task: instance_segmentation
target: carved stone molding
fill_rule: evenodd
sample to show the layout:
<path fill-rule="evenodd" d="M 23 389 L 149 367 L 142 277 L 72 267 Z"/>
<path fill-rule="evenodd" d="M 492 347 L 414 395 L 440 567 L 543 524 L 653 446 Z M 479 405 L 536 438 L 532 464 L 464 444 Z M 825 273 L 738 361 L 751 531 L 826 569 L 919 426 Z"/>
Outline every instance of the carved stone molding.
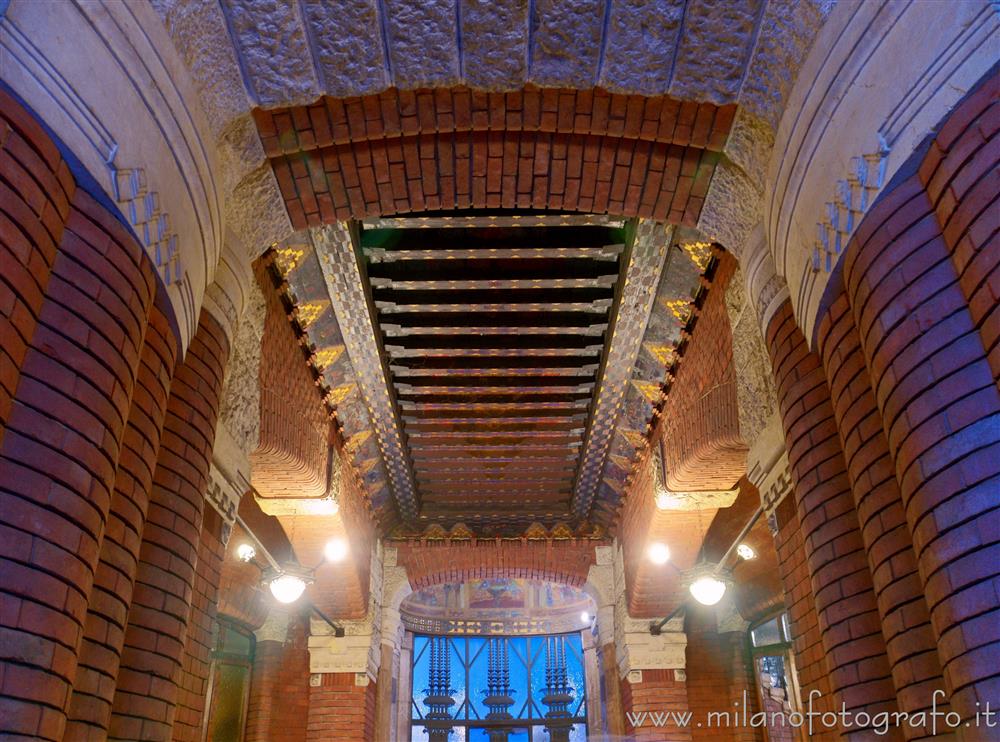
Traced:
<path fill-rule="evenodd" d="M 614 640 L 619 676 L 623 678 L 632 672 L 647 669 L 684 669 L 687 639 L 684 631 L 684 616 L 676 617 L 665 626 L 660 634 L 654 636 L 650 632 L 648 619 L 635 619 L 628 614 L 625 584 L 623 551 L 617 540 L 613 546 L 614 560 L 611 566 L 613 575 L 614 605 L 600 608 L 598 614 L 598 629 L 602 645 Z M 612 632 L 608 632 L 608 622 L 613 624 Z"/>
<path fill-rule="evenodd" d="M 749 627 L 749 622 L 744 619 L 736 607 L 735 602 L 731 600 L 727 600 L 718 605 L 715 613 L 717 633 L 726 633 L 735 632 L 744 633 Z"/>
<path fill-rule="evenodd" d="M 752 484 L 758 489 L 765 515 L 770 517 L 778 505 L 793 490 L 783 430 L 779 414 L 775 412 L 748 454 L 748 477 Z"/>
<path fill-rule="evenodd" d="M 741 270 L 737 269 L 727 289 L 726 304 L 732 330 L 733 364 L 737 370 L 736 386 L 739 409 L 739 425 L 741 437 L 751 445 L 766 427 L 769 419 L 777 408 L 777 398 L 772 369 L 755 308 L 750 301 Z"/>
<path fill-rule="evenodd" d="M 875 198 L 946 113 L 996 63 L 995 55 L 982 53 L 1000 34 L 1000 17 L 994 3 L 984 2 L 920 3 L 869 2 L 832 4 L 827 18 L 805 58 L 787 98 L 785 111 L 778 125 L 766 185 L 765 221 L 775 262 L 788 282 L 796 317 L 805 337 L 812 338 L 828 281 L 851 236 Z"/>
<path fill-rule="evenodd" d="M 790 297 L 788 285 L 778 272 L 770 252 L 762 224 L 757 226 L 751 233 L 748 252 L 741 262 L 747 288 L 749 304 L 754 308 L 761 334 L 765 334 L 770 320 L 783 302 Z"/>
<path fill-rule="evenodd" d="M 262 341 L 266 311 L 265 298 L 255 280 L 250 280 L 247 289 L 247 302 L 236 328 L 235 337 L 226 370 L 220 404 L 219 425 L 227 430 L 232 438 L 246 456 L 258 448 L 260 425 L 260 386 L 259 379 Z"/>
<path fill-rule="evenodd" d="M 639 220 L 628 263 L 624 270 L 623 283 L 630 288 L 623 295 L 614 322 L 612 334 L 608 342 L 604 370 L 581 457 L 572 505 L 574 515 L 582 519 L 587 515 L 601 480 L 611 441 L 647 324 L 656 296 L 656 291 L 670 241 L 670 231 L 661 224 L 650 220 Z"/>
<path fill-rule="evenodd" d="M 223 519 L 222 544 L 227 545 L 242 495 L 249 489 L 249 483 L 237 481 L 240 477 L 231 478 L 213 461 L 210 467 L 210 474 L 208 487 L 206 493 L 206 500 L 220 515 Z"/>
<path fill-rule="evenodd" d="M 148 186 L 146 174 L 143 168 L 117 168 L 110 165 L 112 172 L 113 196 L 122 212 L 133 226 L 151 260 L 156 265 L 165 284 L 169 285 L 181 279 L 182 271 L 177 233 L 172 229 L 170 215 L 164 210 L 159 193 Z"/>
<path fill-rule="evenodd" d="M 334 636 L 334 629 L 317 617 L 310 618 L 310 636 L 308 642 L 311 673 L 342 673 L 351 672 L 365 675 L 373 680 L 377 678 L 381 657 L 383 589 L 383 552 L 380 544 L 373 551 L 370 573 L 371 577 L 368 607 L 364 618 L 353 620 L 336 620 L 337 624 L 343 628 L 344 636 Z"/>

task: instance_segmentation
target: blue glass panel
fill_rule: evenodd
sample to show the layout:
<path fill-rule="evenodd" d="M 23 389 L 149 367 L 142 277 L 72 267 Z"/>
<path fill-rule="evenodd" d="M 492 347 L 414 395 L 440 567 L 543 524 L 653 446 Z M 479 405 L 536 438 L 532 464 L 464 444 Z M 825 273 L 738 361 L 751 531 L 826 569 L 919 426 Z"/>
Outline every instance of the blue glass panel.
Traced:
<path fill-rule="evenodd" d="M 549 637 L 537 636 L 497 637 L 469 636 L 434 637 L 418 636 L 414 637 L 413 682 L 413 708 L 414 729 L 424 733 L 421 722 L 432 710 L 427 702 L 433 679 L 442 684 L 447 673 L 447 695 L 453 703 L 444 703 L 439 699 L 436 714 L 446 713 L 456 722 L 449 739 L 453 742 L 489 738 L 480 722 L 494 724 L 503 719 L 495 714 L 510 713 L 509 740 L 533 741 L 544 727 L 548 713 L 554 713 L 581 720 L 586 717 L 586 707 L 583 650 L 580 634 L 574 633 Z M 574 729 L 571 739 L 586 739 L 586 724 L 578 724 L 579 730 Z M 496 698 L 509 695 L 510 703 L 496 703 Z M 507 686 L 506 693 L 500 689 L 505 675 Z M 493 697 L 493 706 L 486 705 L 487 697 Z M 528 723 L 518 731 L 517 722 Z"/>

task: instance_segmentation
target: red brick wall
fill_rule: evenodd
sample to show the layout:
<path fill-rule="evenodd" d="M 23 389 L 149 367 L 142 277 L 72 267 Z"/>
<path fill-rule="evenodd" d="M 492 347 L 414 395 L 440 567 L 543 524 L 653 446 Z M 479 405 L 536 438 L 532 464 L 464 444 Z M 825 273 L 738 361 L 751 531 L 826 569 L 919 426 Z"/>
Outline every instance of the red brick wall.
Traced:
<path fill-rule="evenodd" d="M 759 706 L 748 642 L 748 636 L 746 631 L 717 633 L 715 613 L 713 609 L 697 609 L 689 612 L 685 627 L 688 640 L 686 652 L 686 683 L 689 708 L 693 715 L 692 739 L 722 742 L 763 742 L 763 729 L 745 725 L 727 727 L 708 724 L 710 712 L 738 712 L 742 715 L 745 701 L 748 715 L 753 714 Z"/>
<path fill-rule="evenodd" d="M 228 356 L 228 342 L 220 324 L 204 311 L 196 333 L 172 383 L 140 556 L 109 732 L 110 739 L 171 740 L 196 577 L 209 471 L 225 363 Z"/>
<path fill-rule="evenodd" d="M 803 705 L 814 691 L 820 695 L 813 701 L 813 708 L 821 713 L 834 709 L 834 698 L 825 650 L 823 646 L 802 531 L 793 495 L 788 495 L 775 510 L 778 531 L 775 540 L 778 556 L 778 564 L 790 621 L 796 669 Z M 812 739 L 822 741 L 840 740 L 839 730 L 835 728 L 817 729 Z"/>
<path fill-rule="evenodd" d="M 622 703 L 625 714 L 626 733 L 636 742 L 652 742 L 656 741 L 685 742 L 692 740 L 692 731 L 689 725 L 685 726 L 673 719 L 664 724 L 658 726 L 646 716 L 644 723 L 634 726 L 632 721 L 638 721 L 643 713 L 661 714 L 669 712 L 684 714 L 689 711 L 687 690 L 685 682 L 676 678 L 675 670 L 669 669 L 663 670 L 642 670 L 642 682 L 633 683 L 624 678 L 621 682 Z"/>
<path fill-rule="evenodd" d="M 786 300 L 771 320 L 767 329 L 767 343 L 773 365 L 795 499 L 821 637 L 835 699 L 849 709 L 873 713 L 898 710 L 872 581 L 826 379 L 818 357 L 810 351 L 795 321 L 790 302 Z M 868 734 L 863 729 L 847 731 L 848 736 Z"/>
<path fill-rule="evenodd" d="M 819 324 L 817 338 L 830 386 L 834 408 L 852 487 L 863 540 L 866 549 L 899 707 L 911 713 L 932 708 L 934 692 L 945 689 L 934 636 L 900 492 L 857 332 L 846 296 L 842 290 Z M 905 735 L 910 739 L 931 735 L 929 731 L 907 725 Z"/>
<path fill-rule="evenodd" d="M 266 618 L 272 600 L 269 591 L 261 587 L 264 570 L 256 561 L 246 562 L 240 560 L 237 551 L 240 545 L 254 543 L 238 523 L 233 528 L 221 565 L 217 612 L 221 616 L 254 630 L 260 627 Z M 273 552 L 268 544 L 268 549 L 280 562 L 284 557 L 276 548 Z M 267 538 L 263 535 L 258 536 L 267 544 Z M 251 524 L 250 528 L 258 535 L 257 531 Z M 241 506 L 241 518 L 244 511 Z"/>
<path fill-rule="evenodd" d="M 178 700 L 173 733 L 174 742 L 196 742 L 201 739 L 201 726 L 205 707 L 212 651 L 213 625 L 216 619 L 219 588 L 222 564 L 225 551 L 221 541 L 223 523 L 220 515 L 212 507 L 207 507 L 204 514 L 198 550 L 197 565 L 180 678 Z"/>
<path fill-rule="evenodd" d="M 693 332 L 665 402 L 662 418 L 668 488 L 679 490 L 731 489 L 745 472 L 748 447 L 740 435 L 736 389 L 736 372 L 733 364 L 731 327 L 726 307 L 726 292 L 737 266 L 736 258 L 718 250 L 716 267 Z"/>
<path fill-rule="evenodd" d="M 492 577 L 516 578 L 553 581 L 579 587 L 585 584 L 589 570 L 595 559 L 595 548 L 600 542 L 585 540 L 572 540 L 560 541 L 481 540 L 466 542 L 400 541 L 393 544 L 397 549 L 397 563 L 406 568 L 410 584 L 414 590 L 445 582 L 459 582 Z"/>
<path fill-rule="evenodd" d="M 177 352 L 177 343 L 162 313 L 154 307 L 147 326 L 139 371 L 122 448 L 111 506 L 88 610 L 67 727 L 67 737 L 84 738 L 88 733 L 87 726 L 101 731 L 107 729 L 136 571 L 139 549 L 147 511 L 153 474 Z"/>
<path fill-rule="evenodd" d="M 959 278 L 959 286 L 968 303 L 974 323 L 979 331 L 995 380 L 1000 379 L 1000 261 L 998 257 L 1000 221 L 997 217 L 1000 200 L 1000 150 L 998 101 L 1000 97 L 1000 75 L 992 75 L 983 81 L 949 116 L 938 132 L 919 170 L 918 176 L 926 189 Z"/>
<path fill-rule="evenodd" d="M 106 522 L 155 279 L 138 243 L 102 206 L 81 189 L 68 191 L 57 173 L 63 166 L 29 123 L 27 115 L 7 99 L 5 113 L 16 130 L 4 124 L 5 141 L 11 151 L 38 172 L 33 191 L 26 171 L 7 158 L 3 172 L 25 197 L 3 198 L 3 210 L 29 221 L 28 207 L 39 221 L 23 223 L 22 241 L 4 239 L 4 277 L 0 283 L 21 296 L 0 326 L 13 342 L 1 355 L 23 358 L 17 379 L 6 373 L 2 388 L 15 390 L 12 401 L 4 392 L 0 405 L 9 411 L 0 447 L 0 509 L 4 514 L 0 535 L 0 580 L 4 609 L 0 614 L 0 657 L 4 661 L 1 697 L 5 713 L 0 716 L 0 735 L 19 733 L 41 739 L 62 739 L 93 578 Z M 24 265 L 41 269 L 37 280 L 20 271 Z M 52 263 L 42 299 L 38 280 L 45 281 L 44 265 Z M 68 208 L 64 231 L 56 217 Z M 33 241 L 38 248 L 28 252 L 27 240 Z M 51 247 L 59 235 L 58 251 Z"/>
<path fill-rule="evenodd" d="M 327 673 L 319 675 L 320 685 L 309 685 L 309 707 L 306 738 L 307 742 L 326 742 L 332 740 L 347 742 L 369 742 L 374 739 L 376 685 L 373 680 L 364 686 L 356 685 L 355 673 Z"/>
<path fill-rule="evenodd" d="M 602 91 L 540 90 L 488 93 L 461 88 L 409 91 L 388 90 L 376 95 L 346 99 L 326 98 L 308 107 L 253 111 L 265 150 L 270 158 L 295 229 L 348 218 L 454 208 L 537 208 L 637 215 L 694 225 L 735 113 L 735 107 L 679 101 L 670 98 L 614 95 Z"/>
<path fill-rule="evenodd" d="M 287 640 L 283 643 L 271 640 L 256 642 L 244 742 L 301 742 L 305 740 L 310 707 L 309 658 L 307 643 L 308 621 L 301 617 L 296 617 L 290 622 Z"/>
<path fill-rule="evenodd" d="M 268 272 L 266 258 L 255 265 L 255 273 L 266 302 L 266 310 L 259 377 L 261 388 L 261 419 L 259 448 L 251 455 L 253 485 L 263 497 L 302 496 L 319 497 L 327 492 L 327 463 L 332 434 L 330 416 L 302 349 L 303 338 L 299 337 L 289 320 L 285 305 Z M 323 611 L 337 618 L 358 618 L 364 615 L 368 605 L 370 558 L 376 534 L 367 498 L 350 466 L 342 469 L 339 518 L 324 523 L 311 516 L 280 516 L 281 525 L 292 536 L 297 559 L 304 564 L 314 565 L 322 562 L 323 546 L 332 537 L 344 537 L 350 542 L 350 558 L 339 564 L 322 564 L 317 571 L 315 587 L 310 588 L 310 596 Z"/>
<path fill-rule="evenodd" d="M 325 495 L 329 419 L 314 379 L 302 351 L 301 345 L 293 330 L 281 298 L 261 261 L 255 267 L 255 276 L 266 300 L 266 309 L 259 374 L 261 409 L 259 446 L 251 455 L 254 487 L 265 497 L 295 496 L 300 497 L 319 497 Z"/>
<path fill-rule="evenodd" d="M 936 209 L 917 173 L 903 177 L 874 205 L 854 235 L 842 262 L 844 282 L 898 481 L 953 708 L 965 718 L 973 716 L 977 704 L 996 699 L 1000 689 L 1000 648 L 995 628 L 1000 622 L 994 584 L 998 576 L 1000 505 L 996 496 L 1000 482 L 1000 395 L 985 346 L 988 314 L 972 311 L 967 298 L 971 270 L 995 277 L 999 253 L 988 240 L 960 276 L 956 266 L 967 265 L 965 246 L 974 233 L 965 234 L 954 250 L 941 232 L 941 199 Z M 957 177 L 939 199 L 963 195 L 948 226 L 960 224 L 966 211 L 978 212 L 979 186 L 963 190 Z M 945 148 L 954 141 L 948 133 L 968 127 L 943 125 L 938 136 Z M 968 155 L 996 159 L 990 146 L 983 146 Z M 963 173 L 973 174 L 982 166 L 971 161 Z M 961 140 L 966 147 L 978 134 L 973 132 Z M 951 239 L 962 233 L 956 225 L 950 229 Z M 956 115 L 967 115 L 963 104 Z M 973 199 L 966 210 L 963 198 Z"/>
<path fill-rule="evenodd" d="M 661 617 L 672 611 L 681 601 L 677 569 L 691 568 L 697 561 L 703 537 L 712 522 L 715 511 L 661 511 L 655 505 L 653 473 L 648 449 L 639 461 L 623 510 L 620 528 L 622 534 L 620 541 L 623 550 L 626 592 L 629 614 L 635 618 Z M 652 541 L 663 541 L 671 551 L 670 565 L 656 565 L 649 561 L 647 554 L 648 546 Z"/>
<path fill-rule="evenodd" d="M 4 91 L 0 90 L 0 412 L 0 442 L 3 436 L 20 372 L 38 317 L 51 270 L 76 188 L 75 182 L 57 148 L 35 119 Z"/>
<path fill-rule="evenodd" d="M 730 323 L 725 304 L 726 290 L 738 264 L 730 254 L 718 251 L 716 266 L 693 331 L 667 395 L 652 446 L 664 441 L 664 458 L 668 487 L 682 491 L 734 488 L 745 472 L 747 447 L 740 435 Z M 648 451 L 636 467 L 622 510 L 620 525 L 630 614 L 636 617 L 666 614 L 676 606 L 676 571 L 650 563 L 646 556 L 649 543 L 662 540 L 671 549 L 672 561 L 683 569 L 696 563 L 702 537 L 711 524 L 716 512 L 710 509 L 698 512 L 658 511 L 654 499 L 654 479 Z"/>

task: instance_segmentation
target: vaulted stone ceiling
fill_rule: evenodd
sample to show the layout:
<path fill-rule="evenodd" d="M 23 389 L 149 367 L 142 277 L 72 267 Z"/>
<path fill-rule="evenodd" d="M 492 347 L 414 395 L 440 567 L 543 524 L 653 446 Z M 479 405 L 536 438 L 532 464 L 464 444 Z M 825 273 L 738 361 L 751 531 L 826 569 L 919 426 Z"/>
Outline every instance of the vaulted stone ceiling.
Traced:
<path fill-rule="evenodd" d="M 276 185 L 254 191 L 268 202 L 258 213 L 279 232 L 273 204 L 280 198 L 295 233 L 273 244 L 276 265 L 319 378 L 347 441 L 345 452 L 364 483 L 383 532 L 401 536 L 454 533 L 600 535 L 615 524 L 628 478 L 667 388 L 702 297 L 711 249 L 707 234 L 734 242 L 749 226 L 731 218 L 741 195 L 756 200 L 761 161 L 798 64 L 825 12 L 824 3 L 570 0 L 458 0 L 271 3 L 228 0 L 198 5 L 161 0 L 156 5 L 188 61 L 225 152 L 262 153 Z M 510 259 L 493 278 L 466 262 L 445 277 L 426 275 L 410 286 L 377 258 L 376 233 L 420 230 L 411 220 L 437 215 L 446 220 L 531 214 L 592 219 L 604 228 L 627 231 L 614 273 L 596 274 L 586 287 L 576 275 L 518 273 L 525 258 Z M 465 291 L 464 307 L 482 302 L 475 291 L 503 295 L 492 312 L 471 312 L 486 330 L 531 326 L 508 323 L 502 315 L 532 292 L 585 292 L 594 308 L 611 292 L 611 304 L 593 312 L 607 329 L 578 349 L 562 337 L 544 347 L 469 345 L 458 355 L 457 332 L 443 346 L 421 334 L 419 343 L 399 341 L 397 319 L 439 312 L 440 294 Z M 506 445 L 496 474 L 483 462 L 476 481 L 525 484 L 507 469 L 523 470 L 527 438 L 559 432 L 579 452 L 568 467 L 546 470 L 547 481 L 504 511 L 500 498 L 468 497 L 441 467 L 428 464 L 425 441 L 459 437 L 465 459 L 473 458 L 470 443 L 488 434 Z M 582 370 L 577 398 L 553 398 L 527 415 L 467 397 L 461 405 L 490 405 L 497 416 L 460 417 L 473 409 L 432 407 L 406 378 L 446 377 L 448 388 L 476 369 L 548 382 L 570 369 Z M 490 226 L 442 224 L 425 250 L 488 250 Z M 457 229 L 484 237 L 458 249 L 439 236 Z M 562 245 L 552 234 L 572 228 L 547 226 L 539 250 Z M 523 280 L 578 282 L 570 286 L 527 289 Z M 253 145 L 243 142 L 248 109 L 256 130 Z M 532 436 L 504 437 L 518 425 Z M 442 263 L 427 255 L 410 267 Z M 421 298 L 401 305 L 400 293 Z"/>

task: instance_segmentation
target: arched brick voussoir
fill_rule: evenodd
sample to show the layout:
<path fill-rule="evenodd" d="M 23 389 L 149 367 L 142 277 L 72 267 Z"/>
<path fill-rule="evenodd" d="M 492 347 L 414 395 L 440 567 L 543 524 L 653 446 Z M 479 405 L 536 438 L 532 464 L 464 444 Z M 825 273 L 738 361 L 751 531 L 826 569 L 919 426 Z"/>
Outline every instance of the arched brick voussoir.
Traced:
<path fill-rule="evenodd" d="M 254 112 L 254 116 L 295 229 L 344 219 L 442 209 L 495 208 L 560 209 L 650 217 L 694 226 L 735 115 L 735 105 L 720 106 L 670 98 L 617 95 L 598 90 L 529 89 L 502 94 L 459 87 L 400 91 L 395 89 L 359 98 L 324 98 L 314 105 Z"/>
<path fill-rule="evenodd" d="M 520 541 L 492 540 L 473 543 L 431 542 L 399 542 L 395 544 L 397 551 L 397 564 L 405 567 L 410 584 L 414 590 L 433 585 L 491 578 L 517 578 L 551 581 L 580 588 L 586 582 L 590 567 L 596 561 L 595 550 L 596 542 L 587 540 L 545 541 Z"/>

